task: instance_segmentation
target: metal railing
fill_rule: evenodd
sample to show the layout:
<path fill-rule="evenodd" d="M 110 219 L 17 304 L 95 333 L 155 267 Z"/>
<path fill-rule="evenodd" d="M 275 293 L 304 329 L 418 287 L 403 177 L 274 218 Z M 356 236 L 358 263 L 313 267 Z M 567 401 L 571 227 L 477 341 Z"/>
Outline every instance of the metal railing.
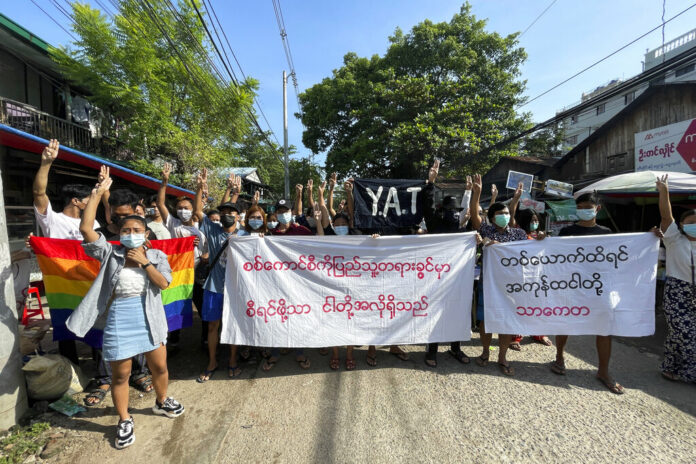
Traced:
<path fill-rule="evenodd" d="M 62 144 L 81 150 L 92 152 L 102 152 L 100 139 L 93 138 L 89 128 L 68 121 L 38 110 L 28 105 L 5 98 L 0 96 L 0 123 L 46 139 L 56 138 Z"/>

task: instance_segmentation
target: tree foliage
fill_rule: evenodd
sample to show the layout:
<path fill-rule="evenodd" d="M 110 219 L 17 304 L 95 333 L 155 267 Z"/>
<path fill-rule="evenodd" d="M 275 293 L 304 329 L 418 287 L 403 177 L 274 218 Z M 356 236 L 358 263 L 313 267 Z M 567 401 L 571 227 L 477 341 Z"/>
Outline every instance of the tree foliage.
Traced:
<path fill-rule="evenodd" d="M 521 103 L 525 82 L 520 80 L 520 66 L 526 58 L 524 50 L 517 45 L 517 33 L 504 37 L 484 30 L 486 23 L 472 15 L 470 5 L 466 4 L 449 22 L 435 23 L 427 20 L 417 25 L 407 34 L 397 29 L 384 56 L 360 57 L 353 53 L 345 54 L 343 66 L 321 82 L 306 90 L 300 97 L 304 127 L 303 143 L 315 153 L 327 152 L 327 171 L 336 171 L 343 175 L 403 178 L 423 177 L 434 157 L 442 159 L 444 175 L 462 175 L 487 168 L 501 155 L 514 155 L 514 149 L 479 154 L 480 151 L 501 141 L 529 126 L 528 116 L 515 113 L 515 107 Z"/>
<path fill-rule="evenodd" d="M 250 78 L 237 84 L 227 81 L 217 73 L 207 58 L 210 45 L 205 38 L 205 31 L 189 1 L 180 1 L 176 7 L 167 0 L 120 0 L 120 10 L 112 19 L 87 4 L 71 3 L 74 22 L 72 27 L 78 38 L 71 48 L 54 50 L 55 59 L 66 76 L 77 86 L 88 90 L 90 100 L 109 115 L 108 123 L 123 146 L 118 157 L 129 162 L 139 171 L 156 175 L 159 171 L 158 160 L 172 161 L 175 166 L 173 182 L 191 186 L 194 173 L 202 166 L 212 167 L 236 165 L 240 160 L 239 144 L 251 128 L 245 113 L 251 110 L 257 82 Z"/>

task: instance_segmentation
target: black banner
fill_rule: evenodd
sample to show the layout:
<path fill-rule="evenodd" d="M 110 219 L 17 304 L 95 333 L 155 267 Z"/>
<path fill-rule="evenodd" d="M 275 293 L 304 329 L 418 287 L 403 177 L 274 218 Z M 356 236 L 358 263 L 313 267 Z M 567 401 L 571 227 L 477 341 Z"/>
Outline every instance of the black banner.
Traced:
<path fill-rule="evenodd" d="M 421 221 L 423 216 L 422 198 L 425 181 L 419 180 L 358 179 L 354 180 L 354 224 L 356 228 L 369 229 L 382 229 L 386 227 L 406 227 L 418 225 Z"/>

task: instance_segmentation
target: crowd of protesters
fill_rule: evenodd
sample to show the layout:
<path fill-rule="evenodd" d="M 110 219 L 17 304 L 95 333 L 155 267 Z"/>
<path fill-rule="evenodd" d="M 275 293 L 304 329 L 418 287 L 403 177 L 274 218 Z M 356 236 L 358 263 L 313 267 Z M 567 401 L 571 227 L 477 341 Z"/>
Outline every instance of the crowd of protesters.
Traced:
<path fill-rule="evenodd" d="M 128 412 L 128 384 L 145 392 L 156 391 L 154 412 L 172 418 L 183 414 L 184 407 L 168 395 L 167 349 L 178 350 L 179 331 L 168 333 L 160 291 L 167 288 L 173 277 L 165 254 L 148 246 L 150 239 L 194 237 L 195 280 L 192 301 L 202 320 L 201 347 L 207 351 L 208 361 L 195 381 L 205 383 L 218 371 L 217 359 L 225 289 L 226 248 L 230 240 L 246 235 L 271 236 L 379 235 L 440 234 L 475 231 L 481 248 L 511 241 L 544 240 L 543 223 L 534 211 L 517 209 L 523 188 L 519 186 L 509 203 L 497 202 L 495 188 L 486 211 L 481 206 L 482 183 L 480 174 L 468 179 L 463 202 L 458 205 L 454 197 L 445 197 L 436 207 L 434 183 L 439 171 L 439 161 L 431 166 L 423 193 L 423 221 L 420 226 L 361 231 L 354 227 L 353 180 L 349 179 L 342 184 L 346 198 L 335 208 L 336 173 L 316 187 L 310 179 L 305 186 L 296 185 L 294 201 L 280 198 L 268 212 L 259 205 L 258 191 L 247 207 L 238 201 L 243 181 L 231 174 L 221 203 L 214 209 L 207 209 L 208 177 L 205 168 L 198 175 L 195 199 L 180 197 L 170 204 L 165 196 L 172 166 L 165 162 L 159 192 L 145 201 L 127 189 L 109 190 L 112 182 L 107 167 L 101 169 L 96 186 L 66 185 L 62 187 L 61 212 L 54 211 L 46 191 L 50 169 L 59 152 L 59 143 L 53 139 L 44 150 L 33 187 L 35 214 L 44 237 L 81 240 L 86 253 L 101 262 L 100 272 L 82 302 L 67 320 L 67 327 L 81 338 L 101 316 L 106 318 L 103 347 L 96 352 L 97 366 L 96 387 L 84 400 L 87 406 L 99 405 L 110 390 L 119 418 L 115 447 L 126 448 L 135 441 L 133 417 Z M 694 256 L 696 249 L 696 210 L 686 211 L 676 222 L 672 215 L 667 177 L 656 179 L 662 223 L 653 231 L 663 239 L 667 254 L 665 309 L 668 329 L 662 373 L 666 379 L 696 382 L 696 296 Z M 559 231 L 561 236 L 602 235 L 613 231 L 596 223 L 596 217 L 601 205 L 592 193 L 576 198 L 578 222 Z M 282 350 L 271 346 L 265 349 L 230 345 L 228 377 L 239 377 L 244 363 L 261 357 L 263 371 L 270 371 L 279 362 Z M 609 371 L 612 337 L 597 335 L 598 370 L 596 376 L 612 393 L 622 394 L 625 388 L 613 379 Z M 474 359 L 483 368 L 489 363 L 492 334 L 486 332 L 481 281 L 475 284 L 475 319 L 482 343 L 482 352 Z M 504 375 L 514 376 L 514 369 L 507 360 L 507 349 L 521 350 L 521 335 L 498 334 L 498 367 Z M 556 355 L 549 365 L 553 374 L 566 375 L 564 352 L 569 336 L 555 336 Z M 447 353 L 464 365 L 471 362 L 458 340 L 452 340 Z M 320 349 L 332 370 L 340 370 L 339 347 Z M 78 364 L 75 341 L 60 341 L 59 352 Z M 437 368 L 438 343 L 426 346 L 424 361 L 428 367 Z M 295 349 L 294 357 L 300 369 L 310 369 L 310 361 L 303 349 Z M 352 346 L 346 347 L 345 369 L 352 370 L 357 367 Z M 368 347 L 365 363 L 370 366 L 377 366 L 377 347 Z M 390 346 L 389 353 L 405 361 L 410 355 L 398 346 Z M 547 336 L 537 334 L 532 340 L 549 347 L 553 345 Z M 95 220 L 100 204 L 104 209 L 106 225 Z"/>

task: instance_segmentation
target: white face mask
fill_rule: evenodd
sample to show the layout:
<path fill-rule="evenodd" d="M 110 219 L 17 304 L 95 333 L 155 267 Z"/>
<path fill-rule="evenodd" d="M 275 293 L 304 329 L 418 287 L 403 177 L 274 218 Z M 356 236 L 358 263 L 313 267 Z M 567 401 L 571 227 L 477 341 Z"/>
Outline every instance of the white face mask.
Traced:
<path fill-rule="evenodd" d="M 191 219 L 192 215 L 192 210 L 180 209 L 176 211 L 178 216 L 183 222 L 186 222 Z"/>
<path fill-rule="evenodd" d="M 278 226 L 278 222 L 276 221 L 270 221 L 272 222 L 268 222 L 267 225 L 269 229 L 274 229 Z"/>
<path fill-rule="evenodd" d="M 290 223 L 292 216 L 290 212 L 284 212 L 286 213 L 279 214 L 277 215 L 278 221 L 282 224 L 286 225 Z"/>

